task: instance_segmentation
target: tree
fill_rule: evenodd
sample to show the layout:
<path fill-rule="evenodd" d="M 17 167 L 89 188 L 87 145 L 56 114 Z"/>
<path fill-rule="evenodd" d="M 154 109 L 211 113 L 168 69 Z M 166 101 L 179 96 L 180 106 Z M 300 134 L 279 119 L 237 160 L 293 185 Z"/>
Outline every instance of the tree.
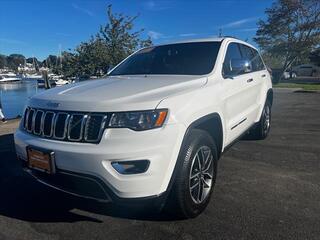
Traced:
<path fill-rule="evenodd" d="M 7 67 L 7 57 L 4 55 L 0 54 L 0 69 L 5 68 L 3 67 Z"/>
<path fill-rule="evenodd" d="M 23 55 L 19 54 L 12 54 L 7 57 L 7 64 L 8 68 L 13 70 L 16 71 L 17 71 L 17 70 L 19 66 L 24 64 L 25 60 L 25 57 Z"/>
<path fill-rule="evenodd" d="M 41 66 L 41 61 L 40 63 L 36 57 L 29 57 L 31 58 L 27 58 L 26 61 L 26 62 L 34 65 L 36 71 L 39 71 L 39 67 Z"/>
<path fill-rule="evenodd" d="M 281 67 L 282 73 L 287 69 L 295 62 L 301 62 L 307 58 L 312 49 L 316 47 L 320 40 L 320 0 L 277 0 L 271 7 L 266 9 L 267 20 L 260 20 L 258 23 L 258 29 L 254 40 L 260 47 L 262 51 L 266 52 L 275 58 L 282 59 Z"/>
<path fill-rule="evenodd" d="M 54 55 L 49 55 L 42 63 L 42 65 L 48 68 L 53 68 L 58 65 L 58 57 Z"/>
<path fill-rule="evenodd" d="M 269 52 L 264 51 L 261 53 L 264 61 L 267 66 L 272 69 L 281 69 L 283 67 L 283 63 L 285 59 L 284 60 L 284 56 L 275 56 Z"/>
<path fill-rule="evenodd" d="M 73 74 L 77 76 L 81 76 L 85 75 L 90 76 L 95 75 L 100 76 L 106 74 L 109 68 L 116 65 L 121 61 L 140 47 L 150 46 L 152 43 L 150 38 L 144 40 L 139 37 L 144 30 L 134 31 L 134 22 L 138 16 L 131 17 L 121 14 L 114 14 L 112 11 L 112 7 L 110 4 L 107 8 L 108 23 L 104 26 L 100 26 L 100 31 L 87 42 L 83 42 L 72 52 L 64 52 L 62 55 L 62 70 L 64 75 L 71 76 Z"/>
<path fill-rule="evenodd" d="M 65 77 L 70 77 L 77 76 L 78 70 L 77 65 L 78 62 L 76 54 L 71 52 L 65 51 L 63 52 L 62 53 L 62 62 L 63 62 L 61 71 Z"/>
<path fill-rule="evenodd" d="M 134 16 L 132 17 L 121 14 L 117 14 L 112 13 L 112 7 L 110 4 L 107 8 L 107 14 L 109 22 L 105 26 L 101 26 L 98 34 L 97 35 L 97 39 L 105 43 L 109 54 L 109 61 L 110 65 L 114 66 L 118 64 L 122 60 L 126 57 L 131 54 L 139 47 L 151 46 L 152 42 L 150 38 L 143 40 L 140 39 L 140 34 L 145 30 L 143 29 L 137 31 L 133 31 L 134 26 L 134 22 L 138 16 Z"/>
<path fill-rule="evenodd" d="M 76 48 L 77 56 L 77 61 L 78 68 L 80 75 L 92 76 L 93 75 L 101 75 L 107 72 L 110 65 L 110 59 L 108 54 L 108 50 L 105 42 L 98 38 L 94 38 L 92 37 L 90 41 L 82 43 Z"/>

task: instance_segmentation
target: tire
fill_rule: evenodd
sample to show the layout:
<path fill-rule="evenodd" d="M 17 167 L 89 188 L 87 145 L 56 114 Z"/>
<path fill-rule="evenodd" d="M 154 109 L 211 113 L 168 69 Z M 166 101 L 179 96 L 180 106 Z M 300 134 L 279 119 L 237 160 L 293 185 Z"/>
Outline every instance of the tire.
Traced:
<path fill-rule="evenodd" d="M 181 218 L 194 218 L 204 211 L 209 202 L 216 179 L 218 154 L 217 153 L 217 148 L 215 143 L 211 136 L 206 131 L 194 129 L 195 130 L 191 130 L 181 149 L 178 159 L 178 167 L 171 192 L 167 201 L 166 209 L 170 215 Z M 203 166 L 201 171 L 199 172 L 201 164 Z"/>
<path fill-rule="evenodd" d="M 265 139 L 268 135 L 270 131 L 271 125 L 271 103 L 268 101 L 266 101 L 261 115 L 260 120 L 249 132 L 245 139 L 256 140 L 261 140 Z"/>

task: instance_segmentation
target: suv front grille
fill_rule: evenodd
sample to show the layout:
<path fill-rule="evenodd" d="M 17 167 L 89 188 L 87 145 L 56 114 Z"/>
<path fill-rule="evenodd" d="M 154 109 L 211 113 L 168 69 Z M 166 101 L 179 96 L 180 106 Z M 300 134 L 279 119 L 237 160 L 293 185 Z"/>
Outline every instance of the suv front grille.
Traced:
<path fill-rule="evenodd" d="M 55 111 L 31 108 L 27 108 L 24 114 L 23 122 L 23 129 L 29 133 L 35 135 L 46 138 L 64 141 L 79 142 L 98 143 L 100 140 L 108 119 L 107 114 L 95 113 L 85 113 L 62 111 Z"/>

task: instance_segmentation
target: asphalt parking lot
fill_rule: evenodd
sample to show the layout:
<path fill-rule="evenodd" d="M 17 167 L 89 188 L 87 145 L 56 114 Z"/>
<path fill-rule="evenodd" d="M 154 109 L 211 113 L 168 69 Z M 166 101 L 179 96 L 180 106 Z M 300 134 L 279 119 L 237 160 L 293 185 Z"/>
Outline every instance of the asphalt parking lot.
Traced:
<path fill-rule="evenodd" d="M 320 93 L 296 93 L 285 90 L 276 90 L 274 102 L 272 128 L 269 138 L 262 141 L 241 141 L 235 145 L 224 155 L 219 163 L 217 183 L 210 203 L 206 211 L 197 218 L 189 220 L 177 220 L 162 216 L 142 217 L 123 208 L 114 209 L 112 205 L 99 205 L 91 201 L 76 199 L 57 192 L 41 185 L 22 172 L 21 168 L 15 157 L 12 134 L 2 135 L 0 139 L 0 240 L 7 239 L 87 239 L 200 239 L 320 239 Z"/>

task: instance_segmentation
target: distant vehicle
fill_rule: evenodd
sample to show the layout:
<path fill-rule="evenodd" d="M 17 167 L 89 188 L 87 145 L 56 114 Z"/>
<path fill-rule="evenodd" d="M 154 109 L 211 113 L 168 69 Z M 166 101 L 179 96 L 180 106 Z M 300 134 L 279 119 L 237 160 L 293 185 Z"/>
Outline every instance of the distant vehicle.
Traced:
<path fill-rule="evenodd" d="M 251 139 L 263 139 L 267 137 L 271 126 L 271 110 L 273 99 L 273 93 L 270 75 L 256 48 L 246 42 L 232 38 L 209 38 L 150 47 L 141 49 L 123 61 L 110 72 L 106 78 L 77 83 L 51 89 L 38 94 L 29 99 L 20 127 L 15 134 L 16 152 L 26 171 L 42 183 L 68 193 L 104 202 L 113 202 L 121 204 L 151 203 L 162 207 L 165 203 L 172 208 L 171 212 L 187 218 L 199 215 L 208 205 L 216 179 L 218 159 L 226 149 L 245 134 Z"/>
<path fill-rule="evenodd" d="M 297 76 L 295 72 L 287 71 L 286 70 L 283 74 L 283 78 L 285 79 L 296 78 Z"/>
<path fill-rule="evenodd" d="M 292 72 L 296 74 L 298 76 L 311 76 L 315 77 L 316 76 L 320 76 L 320 67 L 317 66 L 312 64 L 304 64 L 302 65 L 296 66 L 292 68 Z"/>
<path fill-rule="evenodd" d="M 6 73 L 4 73 L 0 74 L 0 83 L 16 82 L 18 82 L 22 80 L 22 79 L 15 74 L 10 72 Z"/>

